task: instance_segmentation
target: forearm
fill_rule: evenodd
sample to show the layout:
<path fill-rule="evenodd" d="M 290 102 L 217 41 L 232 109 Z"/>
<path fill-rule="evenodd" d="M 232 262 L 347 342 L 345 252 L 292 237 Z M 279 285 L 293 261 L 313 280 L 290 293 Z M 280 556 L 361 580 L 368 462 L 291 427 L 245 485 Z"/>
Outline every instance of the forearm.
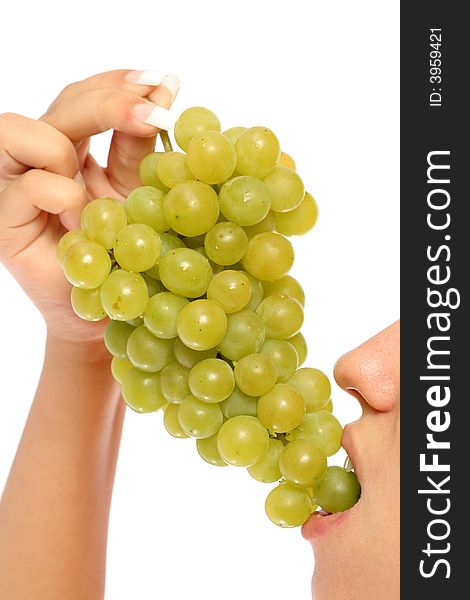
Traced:
<path fill-rule="evenodd" d="M 110 363 L 101 343 L 85 349 L 52 339 L 48 339 L 43 371 L 18 450 L 0 504 L 0 600 L 64 600 L 92 600 L 103 598 L 107 531 L 109 511 L 125 407 L 119 397 L 119 391 L 110 374 Z"/>

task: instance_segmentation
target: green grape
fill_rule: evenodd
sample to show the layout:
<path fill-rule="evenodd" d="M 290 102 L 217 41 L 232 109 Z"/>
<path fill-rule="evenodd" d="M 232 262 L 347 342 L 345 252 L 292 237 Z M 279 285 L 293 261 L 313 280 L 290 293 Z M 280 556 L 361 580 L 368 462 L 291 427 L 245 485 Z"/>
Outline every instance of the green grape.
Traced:
<path fill-rule="evenodd" d="M 164 256 L 160 258 L 159 265 L 159 270 L 160 278 L 164 286 L 173 293 L 190 298 L 196 298 L 201 296 L 206 292 L 212 276 L 212 271 L 208 260 L 194 250 L 187 248 L 177 248 L 170 251 Z"/>
<path fill-rule="evenodd" d="M 156 372 L 160 371 L 174 360 L 174 355 L 173 351 L 174 341 L 159 338 L 154 335 L 143 325 L 136 328 L 129 337 L 127 345 L 127 354 L 130 361 L 138 368 L 145 371 Z"/>
<path fill-rule="evenodd" d="M 284 444 L 281 440 L 270 438 L 269 441 L 269 445 L 267 453 L 255 464 L 248 468 L 248 473 L 255 479 L 263 483 L 271 483 L 279 480 L 282 476 L 279 467 L 279 458 L 284 448 Z"/>
<path fill-rule="evenodd" d="M 304 308 L 305 304 L 305 294 L 303 289 L 299 282 L 293 277 L 289 275 L 286 275 L 275 281 L 266 281 L 262 283 L 265 296 L 268 296 L 276 294 L 286 294 L 297 300 Z"/>
<path fill-rule="evenodd" d="M 178 417 L 178 412 L 179 408 L 177 404 L 169 404 L 165 409 L 164 414 L 163 421 L 165 428 L 170 435 L 176 438 L 180 438 L 181 439 L 189 437 L 185 432 L 181 426 Z"/>
<path fill-rule="evenodd" d="M 136 412 L 144 413 L 153 412 L 162 407 L 165 403 L 165 398 L 161 392 L 160 383 L 160 374 L 142 371 L 132 366 L 125 375 L 122 382 L 122 396 L 127 405 Z"/>
<path fill-rule="evenodd" d="M 142 314 L 148 301 L 148 295 L 147 284 L 141 275 L 136 273 L 132 273 L 119 269 L 112 272 L 103 283 L 101 289 L 101 301 L 106 312 L 111 319 L 126 321 L 130 319 L 134 319 Z"/>
<path fill-rule="evenodd" d="M 73 286 L 71 294 L 71 304 L 76 315 L 85 320 L 90 321 L 98 321 L 106 317 L 106 314 L 102 306 L 100 298 L 100 292 L 99 288 L 91 289 L 83 289 Z"/>
<path fill-rule="evenodd" d="M 315 498 L 319 505 L 326 511 L 331 513 L 342 512 L 349 509 L 359 500 L 361 493 L 360 485 L 354 472 L 345 469 L 337 466 L 330 466 L 326 471 L 325 475 L 319 484 L 315 494 Z"/>
<path fill-rule="evenodd" d="M 258 234 L 250 239 L 246 253 L 242 260 L 243 268 L 257 278 L 263 280 L 273 281 L 282 278 L 290 269 L 294 261 L 294 251 L 290 242 L 285 238 L 279 234 L 272 232 L 267 232 Z"/>
<path fill-rule="evenodd" d="M 308 351 L 306 342 L 303 334 L 300 332 L 293 337 L 289 338 L 288 343 L 294 347 L 297 352 L 298 358 L 298 366 L 300 367 L 305 361 L 307 357 L 307 353 Z"/>
<path fill-rule="evenodd" d="M 313 196 L 306 191 L 304 198 L 298 207 L 288 212 L 282 213 L 276 213 L 276 228 L 279 233 L 289 236 L 296 235 L 303 235 L 312 229 L 316 224 L 318 217 L 318 206 Z"/>
<path fill-rule="evenodd" d="M 280 145 L 278 139 L 272 131 L 263 127 L 253 127 L 248 129 L 239 136 L 235 143 L 235 147 L 237 155 L 236 169 L 241 174 L 261 178 L 266 177 L 275 167 L 278 164 L 280 156 Z"/>
<path fill-rule="evenodd" d="M 76 287 L 87 289 L 91 289 L 98 288 L 105 280 L 108 276 L 111 270 L 111 260 L 107 251 L 97 243 L 93 241 L 81 241 L 74 244 L 69 248 L 65 256 L 63 266 L 65 275 L 69 282 Z"/>
<path fill-rule="evenodd" d="M 289 379 L 288 383 L 296 388 L 302 395 L 306 403 L 306 412 L 311 412 L 323 409 L 327 403 L 331 395 L 331 385 L 327 376 L 320 370 L 312 368 L 300 368 Z"/>
<path fill-rule="evenodd" d="M 165 152 L 160 158 L 157 164 L 157 174 L 161 182 L 169 188 L 173 188 L 177 184 L 195 180 L 195 179 L 188 167 L 186 155 L 180 152 Z"/>
<path fill-rule="evenodd" d="M 246 307 L 249 311 L 255 311 L 263 299 L 264 297 L 264 292 L 263 287 L 260 281 L 255 277 L 246 271 L 242 271 L 250 281 L 251 289 L 251 297 Z"/>
<path fill-rule="evenodd" d="M 194 176 L 199 180 L 209 184 L 217 184 L 226 181 L 232 174 L 235 168 L 236 160 L 236 153 L 233 143 L 226 137 L 217 131 L 204 131 L 193 136 L 189 144 L 187 152 L 187 162 L 189 169 Z"/>
<path fill-rule="evenodd" d="M 164 152 L 152 152 L 144 157 L 141 161 L 139 167 L 139 176 L 141 181 L 144 186 L 152 186 L 160 190 L 165 193 L 168 191 L 168 187 L 161 182 L 157 174 L 157 167 L 160 159 Z"/>
<path fill-rule="evenodd" d="M 204 351 L 195 350 L 187 346 L 178 338 L 176 338 L 174 346 L 174 353 L 177 361 L 183 366 L 189 369 L 202 360 L 209 358 L 215 358 L 217 355 L 217 348 L 214 347 Z"/>
<path fill-rule="evenodd" d="M 63 266 L 66 254 L 70 247 L 74 245 L 75 243 L 85 241 L 89 241 L 89 238 L 86 232 L 81 229 L 77 230 L 72 230 L 65 233 L 60 239 L 57 246 L 57 257 L 60 265 Z"/>
<path fill-rule="evenodd" d="M 213 348 L 223 340 L 227 329 L 227 317 L 221 306 L 216 302 L 212 300 L 201 299 L 193 301 L 184 307 L 180 312 L 177 318 L 177 333 L 183 343 L 194 350 L 206 351 Z"/>
<path fill-rule="evenodd" d="M 104 335 L 104 340 L 107 350 L 113 355 L 120 358 L 127 358 L 127 342 L 130 335 L 134 331 L 135 327 L 126 322 L 110 320 L 106 327 Z"/>
<path fill-rule="evenodd" d="M 166 255 L 168 252 L 177 248 L 184 248 L 185 245 L 181 239 L 177 235 L 167 232 L 159 234 L 161 245 L 160 250 L 160 254 L 155 265 L 151 268 L 146 271 L 146 274 L 155 279 L 160 279 L 159 267 L 159 263 L 162 257 Z"/>
<path fill-rule="evenodd" d="M 245 226 L 244 229 L 248 237 L 252 237 L 260 233 L 269 232 L 274 230 L 276 225 L 276 218 L 274 212 L 270 210 L 264 219 L 253 225 L 249 226 Z"/>
<path fill-rule="evenodd" d="M 260 317 L 253 312 L 245 309 L 236 313 L 227 315 L 227 327 L 225 335 L 219 342 L 219 350 L 224 357 L 228 359 L 237 361 L 248 354 L 258 352 L 265 338 L 265 329 Z"/>
<path fill-rule="evenodd" d="M 206 234 L 204 243 L 204 247 L 210 260 L 217 264 L 226 266 L 234 264 L 241 260 L 245 253 L 248 246 L 248 239 L 245 232 L 240 226 L 231 222 L 223 221 L 213 226 Z"/>
<path fill-rule="evenodd" d="M 189 436 L 197 438 L 207 438 L 217 433 L 222 425 L 223 419 L 222 412 L 218 404 L 211 404 L 200 400 L 189 394 L 178 407 L 178 419 L 183 429 Z"/>
<path fill-rule="evenodd" d="M 229 397 L 234 389 L 235 383 L 233 370 L 227 362 L 223 360 L 215 358 L 210 358 L 198 362 L 191 370 L 189 374 L 188 382 L 191 394 L 200 400 L 210 403 L 217 403 L 222 401 Z"/>
<path fill-rule="evenodd" d="M 280 159 L 278 164 L 280 165 L 278 166 L 283 166 L 288 168 L 294 171 L 296 171 L 296 165 L 294 159 L 287 153 L 283 151 L 281 151 Z"/>
<path fill-rule="evenodd" d="M 327 460 L 324 451 L 316 445 L 314 441 L 310 439 L 298 439 L 287 444 L 283 450 L 279 460 L 279 467 L 282 474 L 287 481 L 306 487 L 312 486 L 315 481 L 323 476 L 327 467 Z"/>
<path fill-rule="evenodd" d="M 225 182 L 219 191 L 220 210 L 227 220 L 242 226 L 251 226 L 256 224 L 263 220 L 268 214 L 271 207 L 271 200 L 268 189 L 264 182 L 255 177 L 245 176 L 237 176 Z"/>
<path fill-rule="evenodd" d="M 290 211 L 298 207 L 304 198 L 305 190 L 302 180 L 297 173 L 289 168 L 282 166 L 278 166 L 263 180 L 268 188 L 271 198 L 271 209 L 277 213 Z"/>
<path fill-rule="evenodd" d="M 322 449 L 327 456 L 331 456 L 338 452 L 341 446 L 341 441 L 343 429 L 338 420 L 329 412 L 325 410 L 307 413 L 297 428 L 292 431 L 291 438 L 295 440 L 307 439 L 312 440 Z"/>
<path fill-rule="evenodd" d="M 295 348 L 288 342 L 284 340 L 270 339 L 266 339 L 259 351 L 262 354 L 270 358 L 277 367 L 278 376 L 277 383 L 285 383 L 294 373 L 298 365 L 298 357 Z"/>
<path fill-rule="evenodd" d="M 161 372 L 161 390 L 167 401 L 171 403 L 178 404 L 182 402 L 191 392 L 188 383 L 189 369 L 174 361 L 165 367 Z"/>
<path fill-rule="evenodd" d="M 280 339 L 289 339 L 298 332 L 303 324 L 304 314 L 301 304 L 295 299 L 285 294 L 276 294 L 267 297 L 261 302 L 256 311 L 264 323 L 266 330 L 266 334 L 269 338 Z"/>
<path fill-rule="evenodd" d="M 146 283 L 149 297 L 151 297 L 163 291 L 163 287 L 159 281 L 150 276 L 146 273 L 141 273 L 142 276 Z M 138 324 L 142 324 L 143 320 L 142 321 Z"/>
<path fill-rule="evenodd" d="M 135 223 L 144 224 L 151 227 L 158 233 L 162 233 L 168 230 L 169 226 L 164 216 L 163 210 L 164 194 L 161 189 L 148 185 L 135 188 L 128 196 L 124 206 L 127 217 L 128 223 L 133 224 Z"/>
<path fill-rule="evenodd" d="M 250 281 L 246 275 L 242 272 L 234 270 L 224 270 L 213 277 L 207 289 L 207 298 L 219 302 L 226 313 L 234 313 L 239 311 L 246 307 L 251 298 L 252 292 Z"/>
<path fill-rule="evenodd" d="M 119 265 L 125 270 L 139 272 L 148 270 L 155 264 L 159 255 L 161 242 L 158 234 L 150 226 L 136 223 L 128 225 L 122 228 L 118 234 L 114 246 L 114 256 Z"/>
<path fill-rule="evenodd" d="M 175 338 L 177 335 L 176 321 L 179 313 L 189 302 L 185 297 L 174 294 L 170 292 L 161 292 L 151 297 L 148 302 L 143 314 L 144 322 L 149 331 L 158 337 L 166 339 Z"/>
<path fill-rule="evenodd" d="M 196 444 L 197 450 L 200 456 L 208 463 L 215 466 L 228 466 L 226 462 L 222 459 L 218 451 L 217 442 L 218 435 L 217 433 L 207 438 L 201 438 L 196 440 Z"/>
<path fill-rule="evenodd" d="M 125 211 L 122 206 L 115 198 L 97 198 L 91 202 L 83 209 L 81 217 L 82 221 L 82 227 L 87 233 L 89 237 L 102 246 L 107 249 L 112 249 L 118 232 L 127 224 L 127 219 Z"/>
<path fill-rule="evenodd" d="M 288 483 L 281 483 L 268 494 L 265 505 L 265 510 L 268 517 L 272 522 L 281 527 L 296 527 L 301 525 L 307 521 L 311 514 L 312 508 L 312 500 L 307 490 Z"/>
<path fill-rule="evenodd" d="M 224 461 L 234 466 L 249 467 L 258 462 L 266 453 L 269 447 L 269 436 L 267 431 L 256 417 L 244 415 L 240 415 L 230 419 L 223 424 L 218 435 L 217 445 L 220 455 Z"/>
<path fill-rule="evenodd" d="M 167 221 L 172 229 L 179 234 L 192 237 L 206 233 L 217 221 L 219 214 L 219 207 L 218 196 L 212 187 L 200 181 L 191 181 L 184 183 L 180 183 L 174 186 L 167 195 L 164 201 L 164 214 Z"/>
<path fill-rule="evenodd" d="M 230 419 L 235 416 L 244 415 L 257 416 L 257 399 L 244 393 L 236 386 L 228 398 L 219 404 L 226 419 Z"/>
<path fill-rule="evenodd" d="M 204 232 L 203 234 L 196 236 L 188 237 L 184 237 L 183 236 L 182 241 L 186 247 L 193 249 L 196 249 L 204 246 L 205 235 L 206 235 Z"/>
<path fill-rule="evenodd" d="M 131 362 L 128 359 L 115 356 L 113 356 L 111 363 L 111 371 L 114 378 L 118 383 L 122 384 L 124 378 L 126 374 L 133 366 Z"/>
<path fill-rule="evenodd" d="M 197 134 L 206 131 L 215 131 L 220 132 L 221 128 L 220 123 L 216 115 L 211 111 L 202 107 L 191 107 L 182 113 L 176 123 L 174 129 L 174 133 L 176 141 L 179 147 L 186 152 L 192 138 Z"/>
<path fill-rule="evenodd" d="M 128 319 L 130 320 L 125 321 L 126 323 L 133 326 L 134 328 L 144 324 L 143 318 L 140 316 L 133 319 Z"/>
<path fill-rule="evenodd" d="M 210 260 L 204 247 L 205 246 L 200 246 L 202 247 L 198 247 L 194 248 L 194 250 L 203 256 L 208 260 L 212 270 L 213 275 L 215 275 L 223 271 L 224 267 L 221 265 L 217 264 Z"/>
<path fill-rule="evenodd" d="M 303 397 L 293 386 L 282 383 L 278 383 L 268 393 L 260 397 L 258 404 L 258 417 L 263 425 L 268 429 L 273 432 L 279 433 L 290 432 L 299 425 L 303 418 L 305 413 L 305 402 Z"/>
<path fill-rule="evenodd" d="M 333 413 L 333 406 L 332 399 L 330 398 L 327 404 L 324 406 L 322 410 L 326 411 L 330 413 Z"/>
<path fill-rule="evenodd" d="M 278 378 L 278 373 L 276 365 L 267 355 L 254 353 L 246 356 L 240 359 L 234 367 L 235 382 L 242 392 L 251 396 L 260 396 L 265 394 L 273 388 Z"/>
<path fill-rule="evenodd" d="M 235 143 L 238 138 L 247 128 L 245 127 L 233 127 L 224 131 L 223 134 L 226 137 L 233 143 Z"/>

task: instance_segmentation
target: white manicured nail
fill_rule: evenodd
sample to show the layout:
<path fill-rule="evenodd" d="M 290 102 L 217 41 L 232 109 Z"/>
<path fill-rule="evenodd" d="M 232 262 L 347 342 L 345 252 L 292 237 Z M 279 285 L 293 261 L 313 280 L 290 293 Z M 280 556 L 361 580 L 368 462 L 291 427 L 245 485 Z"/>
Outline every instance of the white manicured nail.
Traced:
<path fill-rule="evenodd" d="M 180 86 L 180 80 L 176 74 L 168 73 L 162 80 L 160 85 L 165 87 L 172 93 L 172 97 L 171 102 L 173 102 L 179 90 Z"/>
<path fill-rule="evenodd" d="M 170 130 L 174 125 L 176 120 L 170 111 L 167 109 L 157 105 L 147 104 L 137 104 L 134 108 L 134 114 L 138 120 L 145 123 L 164 130 Z"/>
<path fill-rule="evenodd" d="M 167 74 L 163 72 L 152 70 L 138 70 L 134 71 L 131 71 L 125 75 L 125 79 L 130 83 L 139 84 L 145 85 L 156 86 L 160 85 Z"/>

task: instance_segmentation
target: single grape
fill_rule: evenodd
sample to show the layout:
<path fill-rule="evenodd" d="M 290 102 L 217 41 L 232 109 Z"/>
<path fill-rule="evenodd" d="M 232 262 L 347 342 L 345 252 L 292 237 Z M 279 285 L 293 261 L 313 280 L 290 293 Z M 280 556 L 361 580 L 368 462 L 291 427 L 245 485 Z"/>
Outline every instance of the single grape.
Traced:
<path fill-rule="evenodd" d="M 253 225 L 249 226 L 244 226 L 244 230 L 249 238 L 253 237 L 259 233 L 270 232 L 274 230 L 276 225 L 276 219 L 275 214 L 271 209 L 264 219 Z"/>
<path fill-rule="evenodd" d="M 284 166 L 277 166 L 264 180 L 269 191 L 271 199 L 271 207 L 276 213 L 290 211 L 298 207 L 304 198 L 305 190 L 302 180 L 296 172 Z"/>
<path fill-rule="evenodd" d="M 302 395 L 306 403 L 306 412 L 311 412 L 323 409 L 327 403 L 331 395 L 331 385 L 327 376 L 320 370 L 312 368 L 300 368 L 289 379 L 288 383 L 296 388 Z"/>
<path fill-rule="evenodd" d="M 200 181 L 192 181 L 175 185 L 165 198 L 164 203 L 164 214 L 167 221 L 172 229 L 179 234 L 186 236 L 197 236 L 206 233 L 217 221 L 219 214 L 219 204 L 217 195 L 212 187 Z"/>
<path fill-rule="evenodd" d="M 338 466 L 330 466 L 326 471 L 325 475 L 319 484 L 315 494 L 315 498 L 318 504 L 326 511 L 331 513 L 342 512 L 349 509 L 359 500 L 361 493 L 361 489 L 355 473 Z"/>
<path fill-rule="evenodd" d="M 281 151 L 280 159 L 279 162 L 279 166 L 283 166 L 291 169 L 296 172 L 296 165 L 294 159 L 287 153 L 283 151 Z"/>
<path fill-rule="evenodd" d="M 268 393 L 260 397 L 258 404 L 258 417 L 263 425 L 272 432 L 280 433 L 289 432 L 299 425 L 303 418 L 305 413 L 305 402 L 301 394 L 291 385 L 281 383 L 275 385 Z"/>
<path fill-rule="evenodd" d="M 233 127 L 223 131 L 223 135 L 229 139 L 232 143 L 235 143 L 238 138 L 247 128 L 245 127 Z"/>
<path fill-rule="evenodd" d="M 271 483 L 279 480 L 282 476 L 279 467 L 279 459 L 284 447 L 282 440 L 270 438 L 269 441 L 269 445 L 267 453 L 255 464 L 248 468 L 248 473 L 255 479 L 263 483 Z"/>
<path fill-rule="evenodd" d="M 183 429 L 189 436 L 197 438 L 207 438 L 217 433 L 222 425 L 223 419 L 222 412 L 218 404 L 212 404 L 199 400 L 193 396 L 189 395 L 178 407 L 178 419 Z"/>
<path fill-rule="evenodd" d="M 57 257 L 60 265 L 63 266 L 65 258 L 67 252 L 75 243 L 85 241 L 89 241 L 89 237 L 85 231 L 81 229 L 77 230 L 72 230 L 65 233 L 60 239 L 57 246 Z"/>
<path fill-rule="evenodd" d="M 130 319 L 134 319 L 142 314 L 148 301 L 148 292 L 146 282 L 140 274 L 132 273 L 119 269 L 112 272 L 103 283 L 101 287 L 101 301 L 106 312 L 111 319 L 126 321 Z"/>
<path fill-rule="evenodd" d="M 286 275 L 275 281 L 266 281 L 262 283 L 265 296 L 268 296 L 276 294 L 286 294 L 297 300 L 304 308 L 305 304 L 305 293 L 300 283 L 293 277 L 289 275 Z"/>
<path fill-rule="evenodd" d="M 183 366 L 189 369 L 202 360 L 209 358 L 215 358 L 217 354 L 217 350 L 215 347 L 204 351 L 195 350 L 187 346 L 178 338 L 176 338 L 174 346 L 174 353 L 177 361 Z"/>
<path fill-rule="evenodd" d="M 267 356 L 263 354 L 254 353 L 246 356 L 240 359 L 234 367 L 235 382 L 242 392 L 251 396 L 260 396 L 265 394 L 273 388 L 278 378 L 278 372 L 275 363 Z"/>
<path fill-rule="evenodd" d="M 164 216 L 163 209 L 164 193 L 159 189 L 149 185 L 134 188 L 134 190 L 128 195 L 124 208 L 127 216 L 128 223 L 132 224 L 136 223 L 150 226 L 158 233 L 163 233 L 169 229 L 169 225 Z"/>
<path fill-rule="evenodd" d="M 124 378 L 126 374 L 133 366 L 129 360 L 125 358 L 120 358 L 114 355 L 111 362 L 111 371 L 114 378 L 118 383 L 122 384 Z"/>
<path fill-rule="evenodd" d="M 256 310 L 256 314 L 258 314 L 265 325 L 267 337 L 277 339 L 289 339 L 299 331 L 303 323 L 304 317 L 303 309 L 300 303 L 292 297 L 285 294 L 276 294 L 265 297 Z"/>
<path fill-rule="evenodd" d="M 177 332 L 182 342 L 190 348 L 202 351 L 212 349 L 223 340 L 227 329 L 227 317 L 221 306 L 216 301 L 203 299 L 191 302 L 181 310 L 177 318 Z"/>
<path fill-rule="evenodd" d="M 228 180 L 221 188 L 219 193 L 220 209 L 227 220 L 242 226 L 252 226 L 262 221 L 268 214 L 271 207 L 271 200 L 268 189 L 265 183 L 255 177 L 245 176 L 239 176 Z"/>
<path fill-rule="evenodd" d="M 233 370 L 227 362 L 223 360 L 215 358 L 210 358 L 199 362 L 191 369 L 188 379 L 189 388 L 193 396 L 205 402 L 212 403 L 217 403 L 222 401 L 229 397 L 234 390 L 235 382 Z"/>
<path fill-rule="evenodd" d="M 98 288 L 105 280 L 108 276 L 111 270 L 111 260 L 107 251 L 100 245 L 94 241 L 80 241 L 72 245 L 68 250 L 65 256 L 63 266 L 65 275 L 69 282 L 76 287 L 87 289 L 91 289 Z"/>
<path fill-rule="evenodd" d="M 256 417 L 241 415 L 230 419 L 223 424 L 219 432 L 218 437 L 217 446 L 221 457 L 228 463 L 235 466 L 249 467 L 258 462 L 266 453 L 269 447 L 269 436 L 267 431 Z"/>
<path fill-rule="evenodd" d="M 129 337 L 135 328 L 126 322 L 110 320 L 106 327 L 104 335 L 104 340 L 107 350 L 113 355 L 120 358 L 127 358 L 127 342 Z"/>
<path fill-rule="evenodd" d="M 297 428 L 292 431 L 291 436 L 292 440 L 302 440 L 300 439 L 312 440 L 322 449 L 327 456 L 331 456 L 338 452 L 341 446 L 341 441 L 343 429 L 336 417 L 326 410 L 322 410 L 314 412 L 310 412 L 305 415 L 302 421 Z"/>
<path fill-rule="evenodd" d="M 141 161 L 139 167 L 139 176 L 141 181 L 144 186 L 152 186 L 160 190 L 165 193 L 168 191 L 168 187 L 161 182 L 157 174 L 157 170 L 158 162 L 165 152 L 152 152 L 144 157 Z"/>
<path fill-rule="evenodd" d="M 89 237 L 102 246 L 107 249 L 112 249 L 118 232 L 127 224 L 127 219 L 125 211 L 123 207 L 115 198 L 97 198 L 91 202 L 83 209 L 81 217 L 82 223 L 82 227 L 87 233 Z"/>
<path fill-rule="evenodd" d="M 199 248 L 204 246 L 205 235 L 207 235 L 204 233 L 202 234 L 197 236 L 187 237 L 183 237 L 181 238 L 184 245 L 185 246 L 189 248 L 194 249 Z"/>
<path fill-rule="evenodd" d="M 173 351 L 174 341 L 155 337 L 143 324 L 134 330 L 129 337 L 127 345 L 127 354 L 130 361 L 138 368 L 145 371 L 156 372 L 160 371 L 174 360 L 174 353 Z"/>
<path fill-rule="evenodd" d="M 106 314 L 102 306 L 100 298 L 100 292 L 99 288 L 91 289 L 83 289 L 73 286 L 71 294 L 71 304 L 76 315 L 85 320 L 90 321 L 99 321 L 106 317 Z"/>
<path fill-rule="evenodd" d="M 257 399 L 244 393 L 236 386 L 228 398 L 219 404 L 226 419 L 230 419 L 235 416 L 244 415 L 257 416 Z"/>
<path fill-rule="evenodd" d="M 186 152 L 188 148 L 191 139 L 197 134 L 206 131 L 215 131 L 220 132 L 221 128 L 220 123 L 216 115 L 211 111 L 202 107 L 191 107 L 182 113 L 176 123 L 174 129 L 174 133 L 176 141 L 179 147 Z"/>
<path fill-rule="evenodd" d="M 121 229 L 116 238 L 114 246 L 114 256 L 121 268 L 130 271 L 138 272 L 145 271 L 155 265 L 160 252 L 160 248 L 161 244 L 159 235 L 148 225 L 135 223 L 126 226 Z"/>
<path fill-rule="evenodd" d="M 160 374 L 142 371 L 132 366 L 124 376 L 122 384 L 122 396 L 127 405 L 136 412 L 144 413 L 156 411 L 165 404 L 165 399 L 160 388 Z"/>
<path fill-rule="evenodd" d="M 208 463 L 215 466 L 228 466 L 226 462 L 222 459 L 219 453 L 217 446 L 217 441 L 218 435 L 217 433 L 207 438 L 200 438 L 196 440 L 196 444 L 197 450 L 200 456 Z"/>
<path fill-rule="evenodd" d="M 153 267 L 147 270 L 146 273 L 151 277 L 158 280 L 160 279 L 159 265 L 160 259 L 168 253 L 168 252 L 177 248 L 184 248 L 185 245 L 181 239 L 177 235 L 167 232 L 159 234 L 161 244 L 160 249 L 160 253 L 156 263 Z"/>
<path fill-rule="evenodd" d="M 189 302 L 185 297 L 174 294 L 170 292 L 161 292 L 151 297 L 148 302 L 143 314 L 144 322 L 149 331 L 160 338 L 169 339 L 177 337 L 177 330 L 176 323 L 178 314 Z"/>
<path fill-rule="evenodd" d="M 289 236 L 296 235 L 303 235 L 312 229 L 316 224 L 318 217 L 318 205 L 313 197 L 306 191 L 304 198 L 298 207 L 288 212 L 280 213 L 276 213 L 276 228 L 279 233 Z"/>
<path fill-rule="evenodd" d="M 161 283 L 146 273 L 141 273 L 141 275 L 145 281 L 147 286 L 148 294 L 150 298 L 155 295 L 163 291 L 163 287 Z M 138 323 L 141 324 L 143 323 Z"/>
<path fill-rule="evenodd" d="M 186 155 L 180 152 L 165 152 L 161 157 L 157 165 L 157 174 L 161 182 L 169 188 L 173 188 L 177 184 L 195 180 L 195 178 L 190 171 L 188 167 Z"/>
<path fill-rule="evenodd" d="M 327 467 L 327 460 L 324 451 L 319 447 L 310 439 L 298 439 L 287 444 L 283 450 L 279 460 L 279 467 L 282 474 L 289 482 L 297 484 L 306 487 L 312 486 L 315 481 L 323 476 Z"/>
<path fill-rule="evenodd" d="M 267 515 L 272 522 L 281 527 L 296 527 L 305 523 L 310 516 L 312 509 L 312 500 L 307 490 L 288 483 L 282 483 L 273 489 L 266 498 L 265 509 Z"/>
<path fill-rule="evenodd" d="M 252 127 L 243 132 L 238 138 L 235 143 L 235 147 L 237 155 L 236 169 L 241 174 L 261 178 L 266 177 L 275 167 L 278 163 L 280 158 L 280 145 L 278 139 L 272 131 L 263 127 Z"/>
<path fill-rule="evenodd" d="M 246 275 L 242 272 L 234 270 L 224 270 L 213 277 L 207 290 L 207 298 L 219 302 L 226 313 L 234 313 L 239 311 L 246 307 L 251 298 L 252 292 L 250 281 Z"/>
<path fill-rule="evenodd" d="M 298 358 L 298 366 L 300 367 L 305 361 L 307 357 L 307 353 L 308 351 L 306 342 L 303 334 L 300 332 L 293 337 L 289 338 L 288 343 L 294 347 L 297 352 Z"/>
<path fill-rule="evenodd" d="M 167 401 L 174 404 L 180 404 L 187 396 L 191 394 L 188 383 L 189 369 L 181 365 L 174 360 L 161 371 L 161 390 Z"/>
<path fill-rule="evenodd" d="M 233 143 L 226 137 L 218 131 L 206 131 L 193 136 L 188 146 L 187 155 L 187 162 L 190 172 L 199 180 L 209 184 L 217 184 L 226 181 L 232 174 L 235 168 L 236 160 L 236 155 Z"/>
<path fill-rule="evenodd" d="M 285 238 L 279 234 L 272 232 L 266 232 L 257 235 L 250 239 L 247 250 L 242 260 L 243 268 L 258 279 L 272 281 L 280 278 L 287 274 L 294 261 L 294 252 L 291 243 Z"/>
<path fill-rule="evenodd" d="M 242 271 L 245 276 L 249 279 L 251 287 L 251 297 L 246 307 L 249 311 L 255 311 L 263 299 L 264 297 L 264 292 L 262 284 L 258 279 L 246 271 Z"/>
<path fill-rule="evenodd" d="M 164 286 L 173 293 L 190 298 L 196 298 L 201 296 L 206 292 L 212 276 L 212 271 L 208 260 L 194 250 L 187 248 L 178 248 L 169 251 L 166 255 L 160 258 L 159 265 L 159 270 L 160 278 Z"/>
<path fill-rule="evenodd" d="M 285 383 L 294 373 L 298 365 L 298 356 L 294 347 L 289 342 L 284 340 L 266 339 L 259 351 L 262 354 L 270 358 L 277 367 L 278 376 L 277 383 Z"/>
<path fill-rule="evenodd" d="M 243 310 L 235 313 L 227 315 L 227 326 L 225 336 L 219 342 L 219 350 L 224 357 L 230 360 L 239 360 L 245 355 L 258 352 L 265 338 L 265 329 L 260 317 L 253 312 L 248 310 Z"/>
<path fill-rule="evenodd" d="M 207 233 L 205 237 L 204 246 L 208 256 L 211 260 L 217 264 L 226 266 L 234 264 L 241 260 L 245 253 L 248 246 L 248 239 L 242 227 L 231 222 L 223 221 L 214 225 Z"/>
<path fill-rule="evenodd" d="M 176 438 L 184 439 L 189 437 L 185 432 L 181 426 L 178 417 L 178 412 L 179 408 L 177 404 L 169 404 L 165 409 L 164 414 L 163 421 L 165 428 L 170 435 Z"/>

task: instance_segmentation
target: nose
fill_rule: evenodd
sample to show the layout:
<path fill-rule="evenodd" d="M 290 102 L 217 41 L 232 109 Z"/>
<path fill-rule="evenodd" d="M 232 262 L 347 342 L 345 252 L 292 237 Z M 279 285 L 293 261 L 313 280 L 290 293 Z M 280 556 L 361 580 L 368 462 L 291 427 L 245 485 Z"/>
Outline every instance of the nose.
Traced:
<path fill-rule="evenodd" d="M 335 365 L 334 376 L 339 386 L 355 395 L 359 395 L 369 406 L 380 412 L 389 412 L 399 405 L 400 384 L 399 377 L 400 373 L 399 362 L 400 326 L 397 321 L 354 350 L 349 352 L 340 358 Z"/>

